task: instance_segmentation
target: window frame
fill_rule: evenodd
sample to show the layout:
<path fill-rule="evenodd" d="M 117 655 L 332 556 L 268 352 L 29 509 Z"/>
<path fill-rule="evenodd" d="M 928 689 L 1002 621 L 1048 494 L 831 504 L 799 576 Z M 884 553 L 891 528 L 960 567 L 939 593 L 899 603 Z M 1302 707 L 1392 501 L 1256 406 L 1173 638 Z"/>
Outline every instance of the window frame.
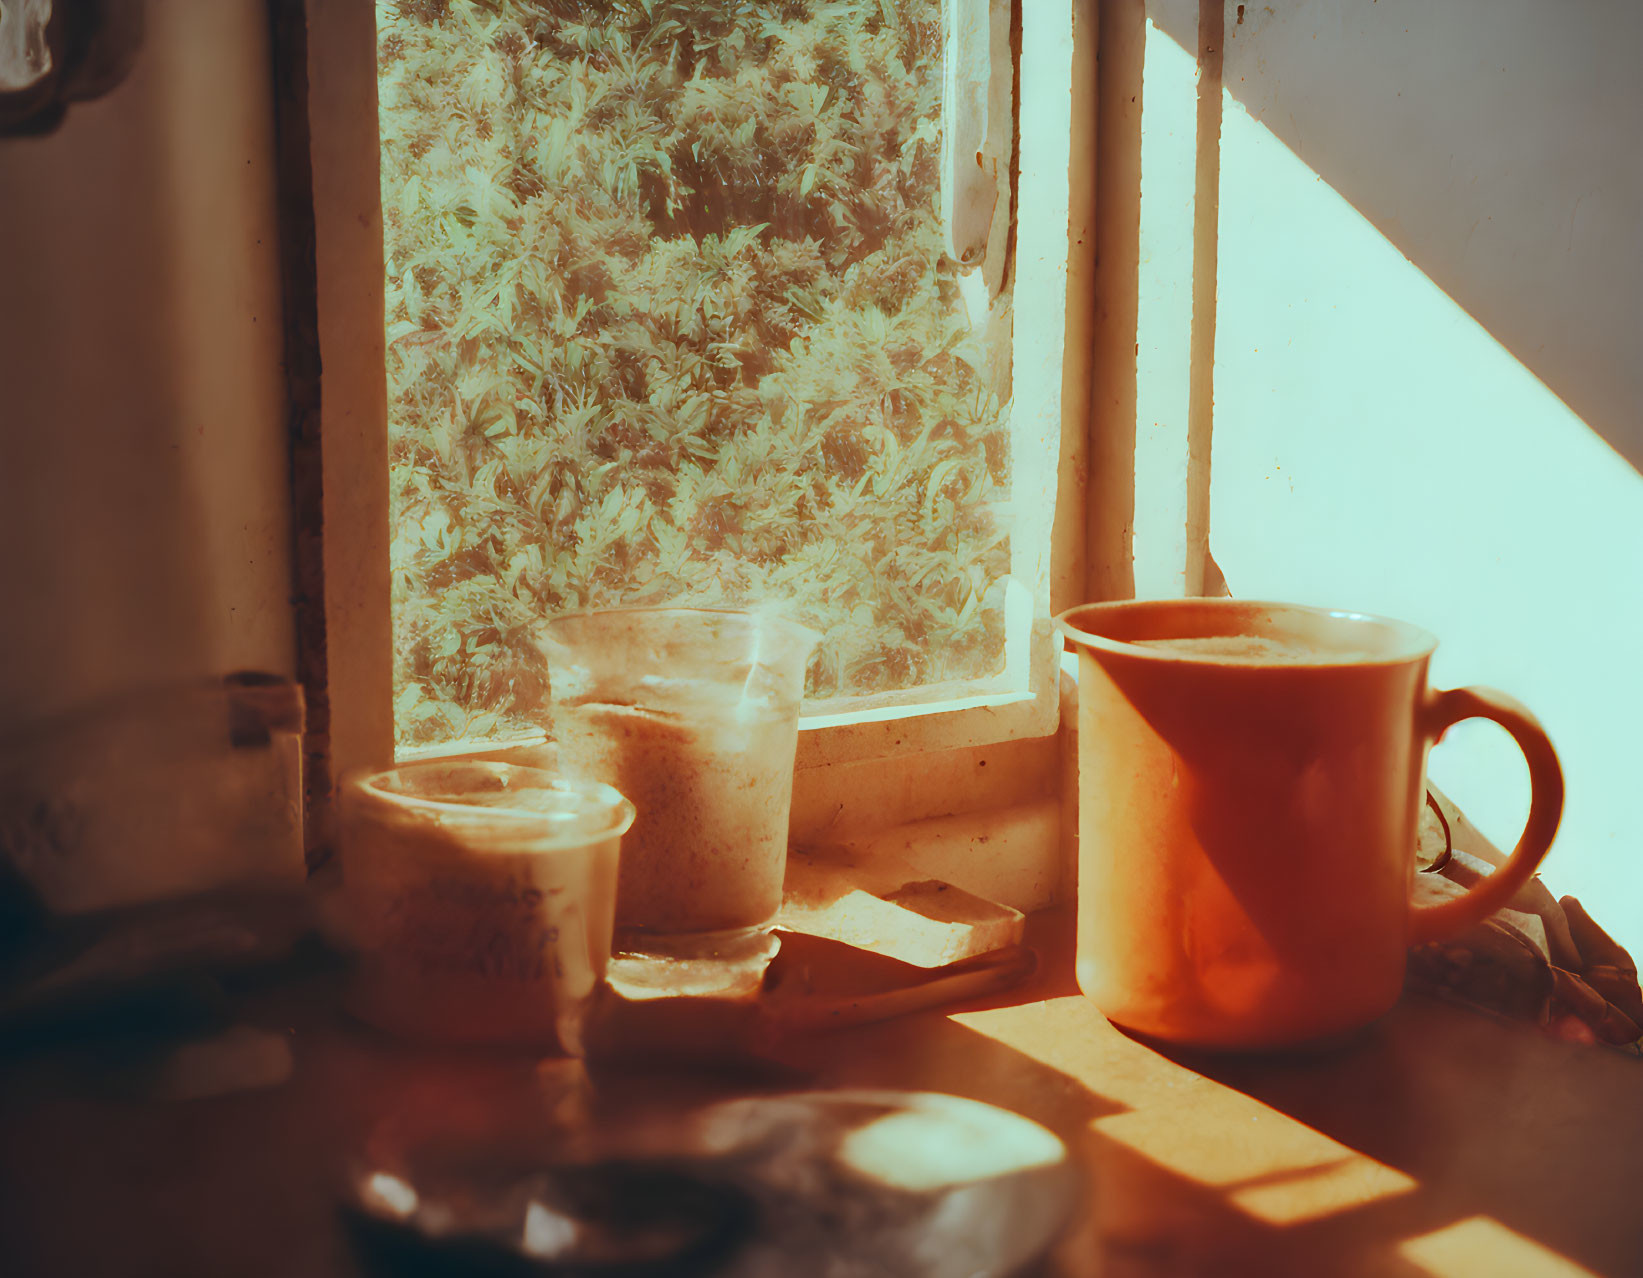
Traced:
<path fill-rule="evenodd" d="M 310 691 L 310 763 L 322 763 L 321 783 L 309 792 L 314 822 L 324 826 L 329 782 L 350 771 L 394 761 L 392 692 L 382 212 L 380 199 L 374 5 L 352 0 L 299 0 L 275 21 L 281 108 L 282 211 L 299 231 L 286 233 L 287 260 L 312 264 L 311 298 L 298 296 L 286 329 L 311 346 L 313 363 L 294 402 L 308 429 L 294 431 L 293 472 L 298 525 L 315 531 L 298 548 L 299 663 Z M 916 706 L 801 731 L 792 828 L 797 842 L 968 814 L 984 824 L 1009 807 L 1061 802 L 1057 734 L 1063 690 L 1055 657 L 1061 646 L 1046 618 L 1032 628 L 1032 693 L 1006 703 L 932 712 Z M 1017 57 L 1035 75 L 1041 58 L 1066 67 L 1068 154 L 1063 192 L 1067 221 L 1059 398 L 1060 436 L 1048 569 L 1050 614 L 1095 596 L 1085 566 L 1123 553 L 1100 509 L 1115 490 L 1123 506 L 1134 508 L 1122 465 L 1092 473 L 1090 459 L 1100 451 L 1092 418 L 1095 319 L 1096 53 L 1099 0 L 1067 0 L 1065 25 L 1023 23 L 1023 9 L 1039 10 L 1034 0 L 1002 0 L 1012 12 L 1009 36 Z M 454 743 L 418 755 L 503 757 L 542 762 L 551 748 L 530 742 Z M 1032 376 L 1018 343 L 1013 381 Z M 1003 780 L 978 786 L 974 779 L 988 766 Z"/>

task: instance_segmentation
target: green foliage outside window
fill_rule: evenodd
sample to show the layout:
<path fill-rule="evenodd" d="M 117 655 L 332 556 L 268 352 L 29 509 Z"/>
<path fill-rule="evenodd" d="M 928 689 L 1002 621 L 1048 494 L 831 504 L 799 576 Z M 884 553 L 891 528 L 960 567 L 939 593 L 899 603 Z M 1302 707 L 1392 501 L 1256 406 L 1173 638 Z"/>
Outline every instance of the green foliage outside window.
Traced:
<path fill-rule="evenodd" d="M 942 43 L 939 0 L 378 0 L 393 515 L 396 723 L 402 746 L 540 726 L 546 689 L 532 630 L 559 610 L 627 602 L 784 600 L 825 633 L 807 688 L 811 697 L 847 696 L 990 675 L 1002 667 L 1007 531 L 995 514 L 1008 497 L 1007 411 L 986 341 L 964 316 L 938 216 Z"/>

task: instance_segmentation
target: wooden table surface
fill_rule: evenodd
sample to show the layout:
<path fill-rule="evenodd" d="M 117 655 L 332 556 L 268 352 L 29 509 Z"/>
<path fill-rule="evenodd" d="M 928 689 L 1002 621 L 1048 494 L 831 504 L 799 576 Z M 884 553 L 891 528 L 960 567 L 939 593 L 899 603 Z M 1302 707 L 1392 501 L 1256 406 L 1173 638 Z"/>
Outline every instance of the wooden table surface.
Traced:
<path fill-rule="evenodd" d="M 783 1045 L 746 1076 L 673 1069 L 663 1090 L 594 1069 L 592 1093 L 669 1103 L 752 1088 L 846 1084 L 949 1092 L 1002 1105 L 1042 1122 L 1069 1142 L 1088 1174 L 1084 1206 L 1045 1270 L 1054 1275 L 1643 1275 L 1643 1060 L 1545 1039 L 1531 1027 L 1506 1024 L 1414 996 L 1348 1045 L 1326 1053 L 1236 1059 L 1162 1053 L 1115 1030 L 1073 989 L 1063 962 L 1030 985 L 982 1010 L 921 1014 Z M 205 1099 L 157 1104 L 91 1084 L 74 1058 L 36 1056 L 0 1065 L 0 1275 L 202 1275 L 325 1278 L 356 1273 L 336 1221 L 336 1184 L 347 1159 L 411 1126 L 536 1122 L 547 1096 L 581 1067 L 482 1054 L 414 1052 L 349 1022 L 313 984 L 264 991 L 244 1006 L 250 1021 L 288 1035 L 295 1067 L 284 1086 Z"/>

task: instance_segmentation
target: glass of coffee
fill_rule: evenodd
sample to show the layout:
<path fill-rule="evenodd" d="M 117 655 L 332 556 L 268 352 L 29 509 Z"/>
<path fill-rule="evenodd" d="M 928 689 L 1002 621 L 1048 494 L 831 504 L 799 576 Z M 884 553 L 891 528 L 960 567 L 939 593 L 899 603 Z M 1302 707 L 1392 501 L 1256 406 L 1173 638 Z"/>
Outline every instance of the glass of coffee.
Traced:
<path fill-rule="evenodd" d="M 781 904 L 799 708 L 808 658 L 818 636 L 806 627 L 768 612 L 685 608 L 636 608 L 581 612 L 552 619 L 543 633 L 551 680 L 551 715 L 561 769 L 569 775 L 610 784 L 633 799 L 638 815 L 623 848 L 616 911 L 616 951 L 609 974 L 613 987 L 628 993 L 735 995 L 755 990 L 778 946 L 772 927 Z"/>

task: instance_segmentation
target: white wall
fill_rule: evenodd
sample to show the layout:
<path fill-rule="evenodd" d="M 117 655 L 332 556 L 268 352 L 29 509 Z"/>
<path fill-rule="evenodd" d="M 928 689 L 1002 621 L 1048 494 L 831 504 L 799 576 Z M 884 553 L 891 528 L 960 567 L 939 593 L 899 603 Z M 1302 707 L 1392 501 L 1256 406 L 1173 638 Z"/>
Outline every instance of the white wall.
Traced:
<path fill-rule="evenodd" d="M 49 138 L 0 140 L 0 543 L 0 726 L 25 721 L 141 684 L 252 667 L 288 674 L 293 670 L 287 477 L 266 13 L 258 0 L 148 0 L 145 44 L 131 77 L 106 99 L 72 107 L 63 127 Z"/>
<path fill-rule="evenodd" d="M 1643 460 L 1643 151 L 1635 142 L 1643 101 L 1633 53 L 1643 42 L 1643 8 L 1619 2 L 1304 0 L 1283 4 L 1227 5 L 1210 544 L 1234 594 L 1350 606 L 1407 617 L 1440 635 L 1436 682 L 1497 684 L 1539 712 L 1560 751 L 1569 783 L 1565 822 L 1543 874 L 1554 891 L 1576 893 L 1633 952 L 1643 951 L 1643 807 L 1634 798 L 1643 712 L 1643 480 L 1623 456 Z M 1493 728 L 1458 730 L 1433 758 L 1432 775 L 1495 840 L 1510 845 L 1526 805 L 1525 769 Z M 1165 3 L 1154 18 L 1189 49 L 1197 49 L 1196 6 Z"/>
<path fill-rule="evenodd" d="M 1637 72 L 1636 51 L 1643 36 L 1643 9 L 1630 0 L 1371 0 L 1288 0 L 1266 3 L 1226 4 L 1225 81 L 1227 92 L 1360 212 L 1634 465 L 1643 465 L 1643 363 L 1638 321 L 1643 302 L 1643 252 L 1638 251 L 1643 185 L 1636 134 L 1643 123 L 1643 76 Z M 1149 4 L 1159 23 L 1188 49 L 1196 49 L 1197 4 L 1189 0 Z"/>

